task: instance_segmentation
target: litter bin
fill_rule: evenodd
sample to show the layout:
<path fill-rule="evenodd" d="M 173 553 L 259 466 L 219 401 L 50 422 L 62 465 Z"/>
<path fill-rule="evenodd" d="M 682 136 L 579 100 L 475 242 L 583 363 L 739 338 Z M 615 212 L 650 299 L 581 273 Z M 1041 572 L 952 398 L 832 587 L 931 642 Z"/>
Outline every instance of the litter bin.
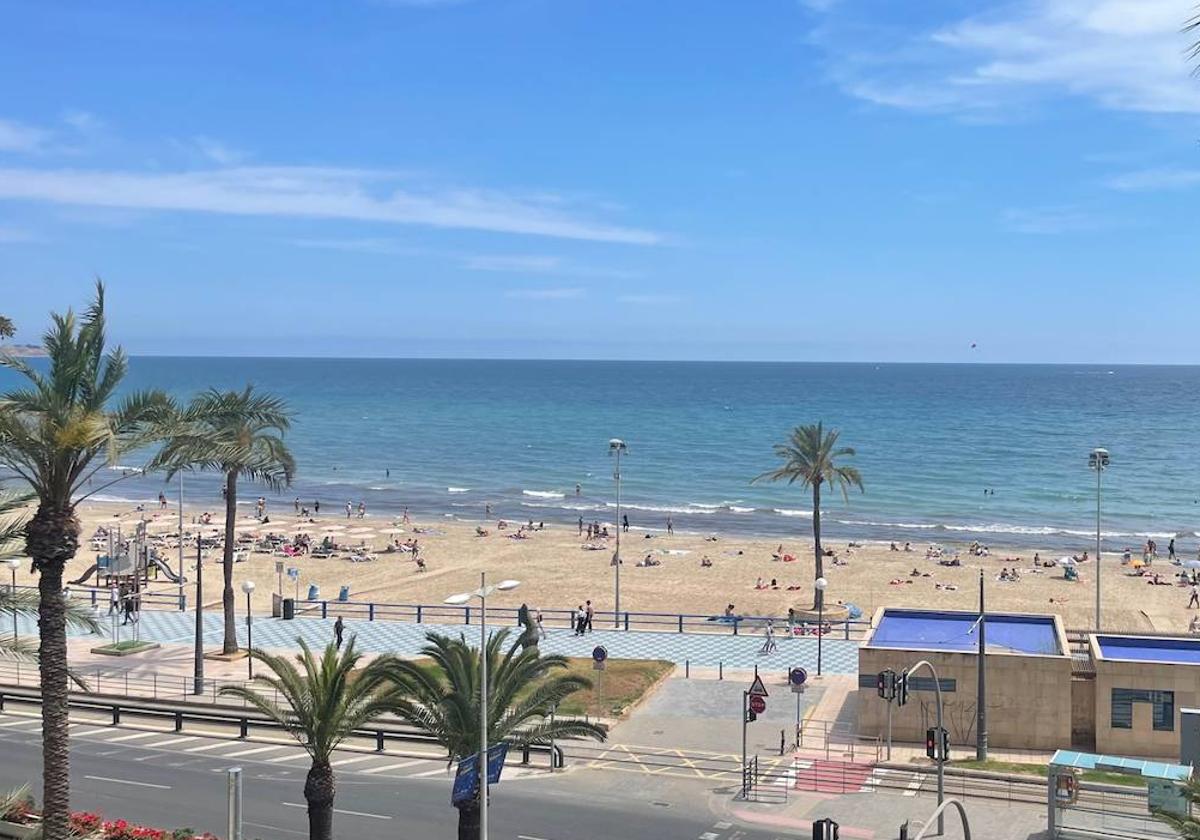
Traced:
<path fill-rule="evenodd" d="M 295 616 L 295 600 L 292 598 L 284 598 L 282 601 L 282 620 L 293 620 Z"/>
<path fill-rule="evenodd" d="M 348 601 L 350 594 L 350 585 L 342 585 L 339 590 L 338 601 L 340 602 L 344 602 Z"/>
<path fill-rule="evenodd" d="M 310 584 L 308 590 L 307 600 L 314 601 L 319 599 L 319 588 L 317 584 Z"/>

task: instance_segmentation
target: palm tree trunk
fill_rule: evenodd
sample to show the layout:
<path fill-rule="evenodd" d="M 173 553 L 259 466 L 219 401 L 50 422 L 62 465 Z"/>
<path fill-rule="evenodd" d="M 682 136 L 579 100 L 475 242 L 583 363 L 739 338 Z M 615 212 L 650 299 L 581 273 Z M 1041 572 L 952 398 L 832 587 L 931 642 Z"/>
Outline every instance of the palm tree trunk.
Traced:
<path fill-rule="evenodd" d="M 74 556 L 78 547 L 79 525 L 70 506 L 57 508 L 40 505 L 27 527 L 27 549 L 34 560 L 34 568 L 39 572 L 39 670 L 42 694 L 43 742 L 43 824 L 45 840 L 63 840 L 68 836 L 69 800 L 68 686 L 65 606 L 63 592 L 63 576 L 65 563 Z"/>
<path fill-rule="evenodd" d="M 232 470 L 226 475 L 226 503 L 225 532 L 223 552 L 223 593 L 222 598 L 224 614 L 224 631 L 223 654 L 235 654 L 238 649 L 236 633 L 235 600 L 233 585 L 233 575 L 236 519 L 237 511 L 237 472 Z"/>
<path fill-rule="evenodd" d="M 332 840 L 333 805 L 335 796 L 335 783 L 333 771 L 327 759 L 323 760 L 314 759 L 306 778 L 304 793 L 308 805 L 309 831 L 310 840 Z"/>
<path fill-rule="evenodd" d="M 468 803 L 459 807 L 458 840 L 478 840 L 480 832 L 480 805 L 477 797 Z"/>
<path fill-rule="evenodd" d="M 823 576 L 823 557 L 821 540 L 820 499 L 820 480 L 812 483 L 813 493 L 813 515 L 812 519 L 815 551 L 815 572 L 814 581 Z M 820 609 L 823 604 L 823 592 L 814 586 L 814 598 L 813 609 Z"/>

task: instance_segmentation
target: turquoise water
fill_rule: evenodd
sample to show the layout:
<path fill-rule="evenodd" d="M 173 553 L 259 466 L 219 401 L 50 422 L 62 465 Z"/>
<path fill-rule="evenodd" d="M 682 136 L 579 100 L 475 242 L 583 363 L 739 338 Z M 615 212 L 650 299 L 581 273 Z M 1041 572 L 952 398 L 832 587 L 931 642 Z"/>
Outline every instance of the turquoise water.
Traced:
<path fill-rule="evenodd" d="M 249 382 L 287 398 L 297 416 L 289 440 L 301 467 L 295 488 L 271 499 L 271 505 L 318 498 L 330 512 L 363 498 L 372 511 L 395 511 L 408 504 L 418 514 L 480 519 L 488 502 L 497 516 L 523 520 L 612 519 L 614 484 L 607 440 L 621 436 L 630 448 L 623 462 L 623 499 L 634 527 L 663 528 L 669 514 L 678 529 L 775 533 L 807 531 L 810 496 L 798 487 L 749 484 L 753 476 L 774 466 L 772 448 L 795 424 L 821 420 L 842 430 L 844 443 L 856 447 L 867 493 L 827 501 L 825 530 L 836 539 L 960 540 L 1084 549 L 1094 533 L 1096 483 L 1086 458 L 1095 445 L 1109 448 L 1113 464 L 1104 476 L 1104 530 L 1111 548 L 1179 534 L 1181 550 L 1195 551 L 1200 477 L 1197 442 L 1198 367 L 1142 367 L 509 361 L 153 358 L 134 358 L 129 385 L 163 387 L 183 397 L 205 386 L 240 387 Z M 162 481 L 138 478 L 110 488 L 109 495 L 140 500 L 156 496 Z M 219 503 L 215 478 L 194 480 L 195 501 Z"/>

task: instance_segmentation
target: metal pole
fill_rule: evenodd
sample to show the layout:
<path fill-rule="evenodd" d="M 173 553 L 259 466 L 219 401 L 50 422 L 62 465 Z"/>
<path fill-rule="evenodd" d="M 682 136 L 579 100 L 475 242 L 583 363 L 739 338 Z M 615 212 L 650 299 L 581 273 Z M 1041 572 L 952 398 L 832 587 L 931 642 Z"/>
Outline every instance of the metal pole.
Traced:
<path fill-rule="evenodd" d="M 748 716 L 748 708 L 747 704 L 749 692 L 745 690 L 743 691 L 742 720 L 742 760 L 741 764 L 742 784 L 742 798 L 746 799 L 748 795 L 747 774 L 747 738 Z"/>
<path fill-rule="evenodd" d="M 1096 631 L 1101 631 L 1101 590 L 1100 571 L 1101 537 L 1101 481 L 1103 466 L 1097 459 L 1096 468 L 1097 480 L 1096 503 L 1096 567 L 1095 571 L 1096 585 Z"/>
<path fill-rule="evenodd" d="M 981 569 L 979 579 L 979 616 L 977 704 L 977 761 L 986 761 L 988 757 L 988 740 L 986 702 L 987 695 L 986 688 L 986 622 L 984 580 L 984 573 Z"/>
<path fill-rule="evenodd" d="M 13 627 L 13 640 L 15 644 L 18 638 L 18 613 L 15 600 L 16 596 L 16 574 L 17 566 L 11 567 L 12 583 L 10 593 L 13 598 L 13 607 L 12 611 Z"/>
<path fill-rule="evenodd" d="M 251 602 L 251 592 L 246 592 L 247 612 L 246 620 L 247 628 L 247 651 L 248 675 L 251 680 L 253 679 L 253 659 L 250 654 L 252 650 L 252 625 Z"/>
<path fill-rule="evenodd" d="M 481 602 L 480 639 L 481 680 L 480 687 L 480 753 L 479 762 L 481 803 L 480 808 L 480 840 L 488 840 L 488 726 L 489 722 L 488 705 L 488 673 L 486 619 L 486 572 L 481 572 L 480 598 Z"/>
<path fill-rule="evenodd" d="M 818 590 L 819 594 L 818 607 L 818 629 L 817 627 L 818 643 L 817 676 L 820 677 L 822 673 L 822 650 L 823 628 L 823 590 Z"/>
<path fill-rule="evenodd" d="M 201 534 L 198 530 L 197 535 L 195 621 L 195 627 L 194 680 L 193 693 L 198 696 L 203 695 L 204 689 L 203 617 L 202 572 L 202 549 Z"/>
<path fill-rule="evenodd" d="M 179 509 L 178 513 L 179 535 L 178 566 L 177 572 L 179 580 L 179 595 L 180 609 L 183 609 L 184 597 L 184 520 L 183 507 L 184 503 L 183 488 L 183 471 L 179 472 Z"/>
<path fill-rule="evenodd" d="M 227 817 L 227 837 L 231 840 L 242 840 L 243 836 L 242 805 L 242 771 L 240 767 L 228 768 L 227 775 Z"/>
<path fill-rule="evenodd" d="M 618 446 L 615 453 L 616 463 L 614 475 L 616 482 L 616 546 L 614 558 L 615 564 L 615 587 L 614 620 L 616 628 L 620 628 L 620 571 L 621 567 L 620 544 L 622 526 L 621 513 L 621 477 L 620 468 L 621 450 Z"/>

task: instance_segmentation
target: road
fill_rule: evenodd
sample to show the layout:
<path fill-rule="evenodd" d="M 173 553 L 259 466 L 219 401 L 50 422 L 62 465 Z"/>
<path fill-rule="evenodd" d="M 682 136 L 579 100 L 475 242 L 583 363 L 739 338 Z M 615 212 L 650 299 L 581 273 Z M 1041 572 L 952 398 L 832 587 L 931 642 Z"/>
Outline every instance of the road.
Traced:
<path fill-rule="evenodd" d="M 226 836 L 225 769 L 241 765 L 245 772 L 245 837 L 269 840 L 308 836 L 302 789 L 307 762 L 295 747 L 192 736 L 184 742 L 172 733 L 73 724 L 72 744 L 72 807 L 166 828 L 185 826 Z M 505 781 L 493 790 L 490 834 L 498 840 L 624 840 L 640 837 L 673 840 L 772 840 L 795 835 L 729 824 L 696 803 L 653 802 L 616 791 L 594 791 L 596 776 L 568 774 L 536 775 Z M 336 758 L 350 766 L 339 771 L 334 836 L 364 840 L 432 840 L 455 837 L 457 812 L 448 804 L 450 781 L 435 760 L 349 754 Z M 0 790 L 32 782 L 36 794 L 41 774 L 39 719 L 5 714 L 0 721 Z M 391 767 L 406 775 L 387 775 Z"/>

